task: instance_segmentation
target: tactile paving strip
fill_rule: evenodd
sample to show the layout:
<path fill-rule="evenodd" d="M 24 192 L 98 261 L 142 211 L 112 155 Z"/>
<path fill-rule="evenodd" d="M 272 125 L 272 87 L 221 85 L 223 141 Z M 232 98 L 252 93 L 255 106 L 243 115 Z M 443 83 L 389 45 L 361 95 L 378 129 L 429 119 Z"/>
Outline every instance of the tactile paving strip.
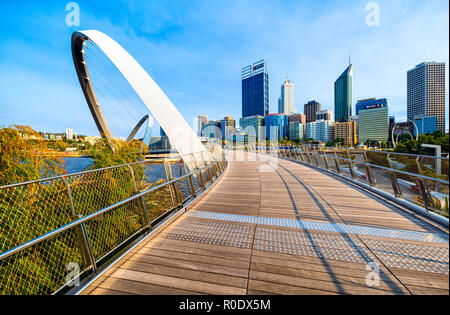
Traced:
<path fill-rule="evenodd" d="M 360 241 L 347 237 L 335 235 L 311 233 L 296 231 L 281 230 L 262 228 L 257 228 L 254 249 L 259 250 L 268 251 L 294 255 L 315 257 L 350 262 L 368 263 L 374 261 L 371 255 Z"/>
<path fill-rule="evenodd" d="M 438 234 L 398 230 L 377 228 L 361 226 L 330 223 L 307 221 L 282 219 L 247 216 L 227 214 L 209 212 L 191 211 L 186 214 L 192 217 L 199 218 L 223 221 L 254 224 L 272 226 L 291 228 L 296 228 L 304 230 L 322 231 L 338 233 L 389 238 L 394 239 L 401 239 L 415 241 L 419 241 L 440 244 L 448 244 L 450 238 L 445 234 Z"/>
<path fill-rule="evenodd" d="M 368 239 L 363 239 L 373 252 L 389 267 L 437 273 L 449 274 L 449 248 L 445 247 L 425 246 L 417 244 L 402 243 L 393 241 L 387 241 Z"/>
<path fill-rule="evenodd" d="M 183 221 L 167 234 L 167 238 L 172 239 L 203 243 L 234 247 L 245 248 L 250 249 L 253 235 L 253 227 L 245 225 L 227 223 L 213 222 L 188 218 Z"/>

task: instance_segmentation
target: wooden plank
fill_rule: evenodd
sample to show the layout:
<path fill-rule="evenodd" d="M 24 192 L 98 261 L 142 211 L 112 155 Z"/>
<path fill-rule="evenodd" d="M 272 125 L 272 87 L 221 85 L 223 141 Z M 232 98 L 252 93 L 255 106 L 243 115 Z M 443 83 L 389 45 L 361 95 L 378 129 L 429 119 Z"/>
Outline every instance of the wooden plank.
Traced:
<path fill-rule="evenodd" d="M 152 274 L 164 275 L 184 279 L 193 280 L 197 280 L 201 279 L 201 281 L 211 283 L 224 285 L 232 287 L 243 288 L 247 288 L 247 274 L 239 274 L 239 276 L 233 276 L 229 275 L 224 272 L 216 273 L 195 270 L 191 269 L 160 265 L 151 263 L 143 257 L 140 257 L 144 259 L 139 260 L 129 261 L 122 266 L 123 269 L 132 270 Z"/>
<path fill-rule="evenodd" d="M 172 288 L 145 283 L 114 278 L 109 277 L 99 288 L 107 291 L 112 290 L 127 294 L 144 295 L 197 295 L 201 293 L 191 291 Z M 94 290 L 93 294 L 96 295 L 104 294 L 102 291 L 96 292 Z"/>
<path fill-rule="evenodd" d="M 225 295 L 242 295 L 246 293 L 245 289 L 210 283 L 200 281 L 190 280 L 168 276 L 159 275 L 123 269 L 118 269 L 112 276 L 116 278 L 162 286 L 186 290 L 190 290 L 206 294 Z"/>

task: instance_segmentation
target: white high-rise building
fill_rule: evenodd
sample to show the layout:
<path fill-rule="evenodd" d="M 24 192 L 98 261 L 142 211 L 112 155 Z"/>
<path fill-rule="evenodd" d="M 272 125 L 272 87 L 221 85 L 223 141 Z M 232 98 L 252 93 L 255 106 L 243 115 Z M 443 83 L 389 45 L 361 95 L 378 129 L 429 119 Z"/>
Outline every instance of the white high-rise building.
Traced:
<path fill-rule="evenodd" d="M 334 121 L 328 120 L 321 120 L 312 122 L 306 124 L 306 139 L 310 139 L 317 140 L 321 141 L 325 143 L 329 141 L 334 141 L 335 136 L 334 135 Z"/>
<path fill-rule="evenodd" d="M 278 113 L 289 115 L 296 113 L 295 104 L 294 89 L 295 87 L 293 83 L 288 79 L 286 79 L 281 87 L 281 95 L 278 102 Z"/>
<path fill-rule="evenodd" d="M 74 134 L 72 129 L 68 128 L 67 130 L 66 128 L 66 139 L 69 140 L 73 140 L 74 138 Z"/>
<path fill-rule="evenodd" d="M 445 122 L 446 118 L 445 105 L 445 62 L 423 62 L 407 72 L 407 112 L 408 120 L 414 121 L 415 116 L 435 116 L 437 119 L 437 129 L 445 133 Z"/>

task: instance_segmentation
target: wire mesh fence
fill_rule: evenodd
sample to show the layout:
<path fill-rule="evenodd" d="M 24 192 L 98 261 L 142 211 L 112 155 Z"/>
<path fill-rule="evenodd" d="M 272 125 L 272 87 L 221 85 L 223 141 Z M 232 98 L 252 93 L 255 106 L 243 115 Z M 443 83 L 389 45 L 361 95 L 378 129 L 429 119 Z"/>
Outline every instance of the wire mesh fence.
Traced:
<path fill-rule="evenodd" d="M 211 173 L 217 178 L 224 169 L 225 159 L 221 157 L 220 164 L 208 163 L 204 160 L 195 162 L 198 166 L 192 173 L 181 160 L 165 159 L 158 164 L 154 161 L 130 164 L 25 183 L 0 187 L 0 295 L 19 294 L 52 294 L 67 285 L 70 272 L 76 265 L 77 273 L 82 277 L 96 270 L 98 263 L 128 241 L 146 229 L 150 229 L 157 219 L 172 210 L 183 206 L 183 202 L 193 197 L 212 180 Z M 54 235 L 52 233 L 90 215 L 94 217 Z M 19 250 L 18 248 L 45 236 L 43 240 Z M 156 168 L 165 170 L 159 176 L 153 176 Z M 111 210 L 97 215 L 110 206 Z M 53 235 L 45 237 L 48 232 Z"/>
<path fill-rule="evenodd" d="M 309 150 L 291 147 L 278 149 L 278 154 L 285 158 L 292 159 L 324 169 L 330 170 L 346 178 L 359 181 L 382 190 L 394 196 L 405 199 L 419 206 L 443 216 L 449 217 L 449 189 L 448 176 L 449 170 L 448 166 L 449 158 L 371 151 L 324 149 L 326 148 Z M 299 153 L 293 158 L 292 152 Z"/>

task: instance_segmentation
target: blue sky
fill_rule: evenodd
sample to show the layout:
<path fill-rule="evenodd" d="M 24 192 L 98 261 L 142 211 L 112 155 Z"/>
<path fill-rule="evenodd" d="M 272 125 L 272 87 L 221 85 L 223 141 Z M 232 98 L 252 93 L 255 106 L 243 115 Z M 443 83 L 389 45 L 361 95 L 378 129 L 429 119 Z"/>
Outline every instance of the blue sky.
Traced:
<path fill-rule="evenodd" d="M 212 119 L 219 119 L 229 115 L 239 119 L 241 115 L 241 93 L 240 68 L 263 58 L 267 60 L 270 77 L 270 111 L 276 113 L 281 84 L 287 75 L 296 85 L 296 107 L 302 113 L 305 102 L 316 99 L 327 109 L 333 109 L 334 98 L 333 83 L 347 66 L 349 51 L 354 65 L 354 100 L 372 97 L 387 97 L 391 113 L 401 120 L 406 118 L 406 71 L 423 61 L 445 61 L 447 69 L 447 112 L 448 116 L 449 9 L 447 1 L 377 1 L 380 7 L 380 27 L 366 26 L 366 1 L 237 0 L 187 1 L 77 1 L 81 11 L 81 26 L 69 28 L 65 23 L 67 1 L 1 1 L 0 48 L 0 125 L 21 124 L 33 126 L 36 130 L 61 132 L 70 127 L 80 134 L 96 135 L 97 131 L 79 86 L 74 69 L 70 49 L 70 36 L 73 31 L 83 29 L 99 29 L 115 39 L 135 57 L 165 92 L 190 124 L 198 114 L 206 114 Z"/>

